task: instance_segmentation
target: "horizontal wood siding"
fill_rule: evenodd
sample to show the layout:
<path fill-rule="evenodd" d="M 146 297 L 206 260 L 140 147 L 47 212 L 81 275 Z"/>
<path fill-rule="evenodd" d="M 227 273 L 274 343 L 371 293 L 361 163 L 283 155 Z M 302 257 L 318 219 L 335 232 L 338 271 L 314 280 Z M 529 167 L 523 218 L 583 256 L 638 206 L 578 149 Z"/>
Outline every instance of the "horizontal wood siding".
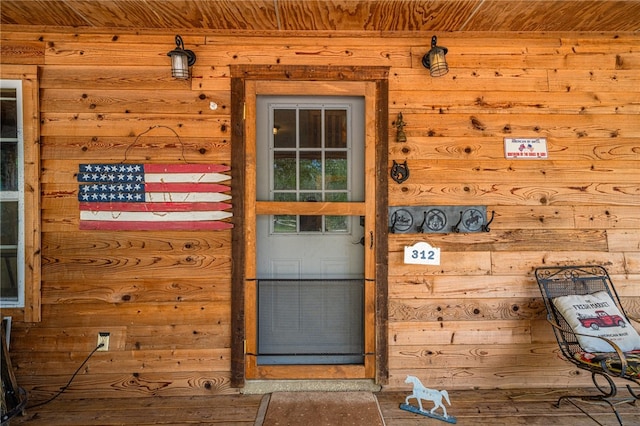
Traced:
<path fill-rule="evenodd" d="M 96 352 L 66 392 L 81 396 L 105 397 L 237 393 L 231 385 L 231 298 L 232 232 L 128 232 L 80 231 L 76 179 L 78 164 L 89 162 L 185 162 L 231 164 L 231 65 L 292 65 L 389 67 L 389 161 L 408 162 L 411 177 L 400 185 L 389 179 L 387 197 L 390 206 L 485 205 L 496 217 L 487 234 L 388 235 L 388 299 L 377 304 L 388 311 L 388 390 L 403 390 L 406 374 L 416 375 L 431 387 L 453 389 L 579 386 L 591 381 L 559 357 L 533 275 L 535 266 L 598 263 L 608 268 L 630 312 L 640 317 L 640 51 L 638 34 L 439 34 L 439 44 L 448 47 L 449 75 L 432 79 L 419 62 L 429 47 L 431 35 L 341 33 L 334 37 L 316 37 L 297 33 L 185 34 L 183 43 L 198 56 L 191 81 L 172 81 L 166 52 L 174 48 L 174 33 L 112 34 L 80 31 L 76 33 L 2 32 L 3 63 L 39 65 L 42 175 L 42 322 L 13 324 L 11 351 L 19 383 L 38 401 L 58 391 L 96 345 L 98 331 L 111 332 L 110 352 Z M 549 161 L 505 160 L 503 137 L 547 137 Z M 442 249 L 440 266 L 403 265 L 403 247 L 422 240 Z M 408 142 L 395 143 L 395 119 L 402 111 Z"/>

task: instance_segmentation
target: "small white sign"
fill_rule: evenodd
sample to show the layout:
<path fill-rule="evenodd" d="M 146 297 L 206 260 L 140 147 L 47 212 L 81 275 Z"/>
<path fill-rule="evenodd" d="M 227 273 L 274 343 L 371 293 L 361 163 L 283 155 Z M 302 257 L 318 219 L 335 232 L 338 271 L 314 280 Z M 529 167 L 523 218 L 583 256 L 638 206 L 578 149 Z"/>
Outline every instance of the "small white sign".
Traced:
<path fill-rule="evenodd" d="M 404 253 L 404 264 L 440 265 L 440 249 L 431 246 L 425 242 L 419 242 L 411 246 L 405 246 Z"/>
<path fill-rule="evenodd" d="M 548 159 L 547 142 L 547 138 L 504 138 L 505 159 Z"/>

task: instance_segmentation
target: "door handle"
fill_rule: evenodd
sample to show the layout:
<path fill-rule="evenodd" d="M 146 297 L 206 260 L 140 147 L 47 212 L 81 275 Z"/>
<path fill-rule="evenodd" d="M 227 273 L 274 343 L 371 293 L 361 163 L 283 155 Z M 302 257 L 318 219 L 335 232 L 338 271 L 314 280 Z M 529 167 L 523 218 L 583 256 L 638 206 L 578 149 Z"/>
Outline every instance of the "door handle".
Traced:
<path fill-rule="evenodd" d="M 374 236 L 373 231 L 370 231 L 370 249 L 373 249 L 374 243 Z"/>

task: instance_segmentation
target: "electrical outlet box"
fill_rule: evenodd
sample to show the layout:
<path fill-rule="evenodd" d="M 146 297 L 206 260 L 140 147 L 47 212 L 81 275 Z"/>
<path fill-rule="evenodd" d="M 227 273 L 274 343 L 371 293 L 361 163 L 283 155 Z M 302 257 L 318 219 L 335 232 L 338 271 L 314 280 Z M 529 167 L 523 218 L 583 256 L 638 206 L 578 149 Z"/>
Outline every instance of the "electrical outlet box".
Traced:
<path fill-rule="evenodd" d="M 109 349 L 109 345 L 110 333 L 108 332 L 99 332 L 98 335 L 98 339 L 97 344 L 99 347 L 102 343 L 103 346 L 98 348 L 97 351 L 108 351 Z"/>

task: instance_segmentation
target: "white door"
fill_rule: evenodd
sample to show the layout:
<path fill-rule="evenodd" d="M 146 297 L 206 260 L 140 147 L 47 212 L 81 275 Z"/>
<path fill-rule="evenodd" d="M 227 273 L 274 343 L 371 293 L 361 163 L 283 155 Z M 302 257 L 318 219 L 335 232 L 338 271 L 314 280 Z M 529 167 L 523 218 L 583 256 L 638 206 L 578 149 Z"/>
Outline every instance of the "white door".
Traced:
<path fill-rule="evenodd" d="M 257 216 L 258 330 L 258 364 L 342 364 L 363 362 L 363 312 L 364 270 L 363 223 L 359 216 L 310 214 L 303 206 L 309 203 L 344 203 L 364 200 L 364 97 L 316 97 L 258 96 L 257 101 L 257 173 L 256 192 L 258 200 L 283 202 L 282 214 Z"/>

